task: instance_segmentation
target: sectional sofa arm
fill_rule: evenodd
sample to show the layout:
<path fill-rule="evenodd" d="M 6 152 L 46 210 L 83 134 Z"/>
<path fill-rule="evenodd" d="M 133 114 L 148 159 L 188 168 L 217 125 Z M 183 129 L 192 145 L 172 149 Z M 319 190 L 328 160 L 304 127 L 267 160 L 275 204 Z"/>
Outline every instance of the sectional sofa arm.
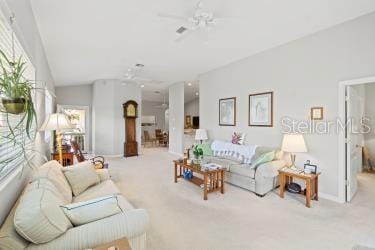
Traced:
<path fill-rule="evenodd" d="M 286 164 L 284 160 L 275 160 L 277 161 L 273 161 L 262 164 L 257 167 L 255 175 L 255 178 L 272 178 L 278 176 L 278 170 L 283 167 L 286 165 L 284 164 Z"/>
<path fill-rule="evenodd" d="M 108 169 L 96 169 L 96 173 L 99 175 L 100 181 L 101 182 L 105 181 L 110 179 L 110 175 Z"/>
<path fill-rule="evenodd" d="M 88 249 L 96 247 L 103 244 L 108 243 L 117 239 L 124 237 L 128 238 L 130 240 L 145 234 L 148 228 L 149 222 L 149 218 L 145 209 L 135 209 L 133 210 L 128 210 L 118 214 L 96 221 L 76 227 L 71 228 L 61 236 L 47 243 L 38 245 L 32 244 L 26 249 L 36 249 L 40 250 L 45 249 Z"/>

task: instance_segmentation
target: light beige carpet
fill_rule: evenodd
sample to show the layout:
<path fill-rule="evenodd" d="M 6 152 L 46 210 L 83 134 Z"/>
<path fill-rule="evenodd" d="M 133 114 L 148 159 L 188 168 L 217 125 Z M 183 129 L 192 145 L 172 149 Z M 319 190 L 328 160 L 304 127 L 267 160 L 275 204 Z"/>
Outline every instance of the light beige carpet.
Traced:
<path fill-rule="evenodd" d="M 304 198 L 287 193 L 284 200 L 279 198 L 276 190 L 261 198 L 249 192 L 227 184 L 225 195 L 218 193 L 209 194 L 208 201 L 203 200 L 201 189 L 181 179 L 176 185 L 173 181 L 172 162 L 176 157 L 170 154 L 164 149 L 143 149 L 143 154 L 138 157 L 115 159 L 109 159 L 111 176 L 119 187 L 121 191 L 135 207 L 147 209 L 150 215 L 151 223 L 148 235 L 148 250 L 223 250 L 272 249 L 351 249 L 357 245 L 375 247 L 375 176 L 360 176 L 366 181 L 360 182 L 360 191 L 352 204 L 339 204 L 322 199 L 318 202 L 313 201 L 310 209 L 304 207 Z M 368 194 L 363 189 L 373 189 Z"/>

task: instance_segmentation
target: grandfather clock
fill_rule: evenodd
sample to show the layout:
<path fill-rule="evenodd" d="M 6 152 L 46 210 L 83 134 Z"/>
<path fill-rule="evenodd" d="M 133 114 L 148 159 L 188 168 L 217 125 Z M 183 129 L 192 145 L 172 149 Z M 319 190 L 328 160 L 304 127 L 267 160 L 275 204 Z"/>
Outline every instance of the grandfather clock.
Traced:
<path fill-rule="evenodd" d="M 130 100 L 123 104 L 123 108 L 125 123 L 125 132 L 126 138 L 125 136 L 124 151 L 124 156 L 127 157 L 134 156 L 138 156 L 138 144 L 136 140 L 136 119 L 138 116 L 138 104 L 134 101 Z"/>

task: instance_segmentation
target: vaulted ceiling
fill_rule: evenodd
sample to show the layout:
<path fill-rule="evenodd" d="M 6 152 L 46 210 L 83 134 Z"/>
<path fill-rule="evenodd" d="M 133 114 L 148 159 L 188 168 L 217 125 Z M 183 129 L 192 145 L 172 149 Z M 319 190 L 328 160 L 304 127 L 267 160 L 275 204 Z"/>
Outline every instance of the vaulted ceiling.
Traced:
<path fill-rule="evenodd" d="M 188 81 L 196 79 L 197 75 L 265 50 L 330 27 L 368 13 L 375 11 L 375 0 L 210 0 L 203 1 L 205 9 L 212 10 L 215 15 L 226 19 L 219 22 L 208 34 L 207 38 L 202 39 L 205 35 L 198 32 L 177 43 L 175 41 L 177 29 L 184 24 L 184 20 L 175 20 L 159 17 L 157 13 L 169 13 L 181 16 L 192 16 L 196 1 L 174 0 L 31 0 L 32 5 L 52 73 L 57 85 L 67 85 L 89 83 L 97 79 L 119 79 L 125 74 L 127 69 L 140 62 L 146 66 L 138 73 L 143 77 L 163 82 L 146 87 L 150 90 L 162 89 L 169 84 L 180 81 Z"/>

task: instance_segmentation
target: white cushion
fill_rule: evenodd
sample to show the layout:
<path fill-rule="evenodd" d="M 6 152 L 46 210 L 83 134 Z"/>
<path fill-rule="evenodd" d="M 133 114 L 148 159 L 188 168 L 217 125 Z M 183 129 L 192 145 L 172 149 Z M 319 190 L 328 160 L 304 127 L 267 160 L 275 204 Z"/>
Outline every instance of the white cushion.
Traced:
<path fill-rule="evenodd" d="M 116 185 L 115 185 L 113 181 L 109 180 L 102 182 L 99 184 L 92 187 L 91 187 L 79 195 L 73 198 L 74 203 L 78 202 L 85 201 L 105 196 L 120 194 L 120 192 Z"/>
<path fill-rule="evenodd" d="M 32 188 L 23 195 L 18 206 L 17 207 L 14 218 L 14 225 L 17 232 L 25 239 L 36 244 L 46 243 L 58 237 L 66 232 L 72 226 L 70 222 L 63 212 L 60 207 L 64 202 L 61 200 L 49 190 L 45 188 Z"/>
<path fill-rule="evenodd" d="M 96 173 L 94 165 L 91 162 L 87 161 L 85 162 L 79 163 L 75 165 L 63 168 L 63 172 L 70 185 L 73 192 L 74 196 L 76 196 L 80 194 L 90 187 L 99 183 L 100 183 L 100 179 L 98 174 Z"/>
<path fill-rule="evenodd" d="M 33 182 L 41 178 L 45 178 L 51 181 L 60 192 L 61 194 L 64 198 L 65 203 L 71 203 L 72 201 L 72 192 L 71 188 L 64 175 L 62 172 L 62 168 L 64 168 L 56 161 L 49 161 L 40 167 L 36 169 L 36 170 L 31 180 L 31 182 Z"/>
<path fill-rule="evenodd" d="M 52 182 L 48 179 L 44 178 L 39 178 L 41 179 L 36 180 L 33 182 L 27 185 L 27 186 L 25 189 L 24 193 L 26 193 L 32 190 L 39 189 L 46 189 L 51 192 L 60 200 L 64 203 L 62 204 L 68 204 L 72 202 L 66 202 L 65 198 L 63 195 Z"/>
<path fill-rule="evenodd" d="M 145 235 L 149 224 L 149 218 L 147 212 L 142 209 L 134 209 L 124 213 L 120 213 L 103 219 L 72 228 L 60 237 L 46 244 L 40 245 L 30 244 L 27 249 L 30 250 L 44 250 L 67 249 L 91 249 L 103 244 L 125 237 L 127 238 L 131 246 L 131 249 L 142 250 L 146 250 L 145 239 L 141 236 Z M 137 242 L 140 236 L 141 238 L 141 242 Z"/>
<path fill-rule="evenodd" d="M 118 201 L 117 196 L 107 196 L 105 197 L 97 198 L 92 200 L 75 203 L 70 204 L 62 206 L 60 206 L 73 225 L 77 226 L 92 222 L 98 220 L 123 212 L 120 206 Z"/>

